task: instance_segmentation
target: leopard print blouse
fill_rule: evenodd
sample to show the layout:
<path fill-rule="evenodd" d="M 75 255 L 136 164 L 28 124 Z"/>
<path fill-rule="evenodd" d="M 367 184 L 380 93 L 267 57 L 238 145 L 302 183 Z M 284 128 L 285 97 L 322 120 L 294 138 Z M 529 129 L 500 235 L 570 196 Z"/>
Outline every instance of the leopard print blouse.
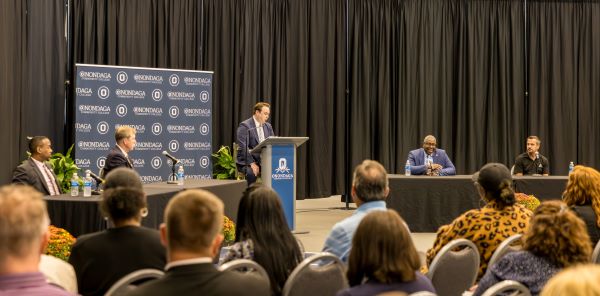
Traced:
<path fill-rule="evenodd" d="M 525 232 L 529 224 L 533 212 L 518 204 L 502 208 L 497 202 L 491 201 L 486 204 L 482 209 L 474 209 L 466 212 L 457 218 L 452 223 L 440 227 L 432 249 L 428 250 L 427 255 L 427 266 L 429 266 L 438 252 L 448 243 L 455 239 L 464 238 L 472 241 L 478 248 L 480 255 L 480 266 L 478 274 L 477 281 L 482 277 L 486 270 L 488 262 L 498 245 L 505 239 L 515 234 L 521 234 Z"/>

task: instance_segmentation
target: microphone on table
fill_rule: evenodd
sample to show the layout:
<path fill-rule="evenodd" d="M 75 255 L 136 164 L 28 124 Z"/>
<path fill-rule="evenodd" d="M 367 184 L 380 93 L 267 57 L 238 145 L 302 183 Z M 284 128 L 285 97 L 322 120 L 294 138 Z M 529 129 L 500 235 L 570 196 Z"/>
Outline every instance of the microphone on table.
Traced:
<path fill-rule="evenodd" d="M 539 152 L 536 151 L 535 153 L 536 159 L 540 160 L 539 159 Z"/>
<path fill-rule="evenodd" d="M 106 182 L 105 181 L 105 180 L 94 173 L 90 170 L 86 170 L 85 173 L 90 175 L 90 177 L 92 177 L 98 184 Z"/>
<path fill-rule="evenodd" d="M 170 154 L 166 151 L 163 151 L 162 154 L 168 158 L 173 162 L 173 166 L 174 165 L 180 162 L 181 161 Z"/>

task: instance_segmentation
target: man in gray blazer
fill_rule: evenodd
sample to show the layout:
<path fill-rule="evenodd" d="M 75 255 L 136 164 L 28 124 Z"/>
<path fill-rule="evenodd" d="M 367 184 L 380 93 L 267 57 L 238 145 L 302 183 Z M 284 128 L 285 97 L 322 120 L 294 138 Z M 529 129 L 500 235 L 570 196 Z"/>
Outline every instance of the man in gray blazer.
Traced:
<path fill-rule="evenodd" d="M 12 183 L 30 185 L 40 192 L 46 195 L 61 195 L 61 187 L 53 170 L 47 162 L 51 157 L 53 151 L 51 147 L 51 142 L 46 136 L 34 136 L 29 142 L 29 150 L 31 154 L 30 158 L 16 168 L 13 173 Z"/>

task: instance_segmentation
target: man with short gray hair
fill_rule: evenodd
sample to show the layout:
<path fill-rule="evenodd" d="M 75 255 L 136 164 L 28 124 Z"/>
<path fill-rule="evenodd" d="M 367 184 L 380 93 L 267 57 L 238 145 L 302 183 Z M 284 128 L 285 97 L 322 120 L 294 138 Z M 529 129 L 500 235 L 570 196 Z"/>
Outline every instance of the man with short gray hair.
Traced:
<path fill-rule="evenodd" d="M 39 271 L 40 255 L 47 246 L 50 236 L 48 230 L 49 220 L 45 202 L 42 198 L 42 194 L 29 186 L 17 185 L 8 185 L 0 188 L 0 295 L 6 296 L 19 295 L 44 295 L 48 296 L 73 295 L 57 287 L 47 283 L 45 276 Z"/>
<path fill-rule="evenodd" d="M 385 200 L 389 193 L 389 183 L 386 170 L 379 162 L 371 160 L 365 160 L 355 168 L 351 192 L 352 199 L 358 207 L 353 215 L 335 224 L 330 234 L 326 239 L 323 249 L 324 252 L 329 252 L 339 257 L 343 262 L 347 263 L 351 248 L 352 238 L 361 220 L 370 212 L 380 210 L 386 210 L 386 205 Z"/>
<path fill-rule="evenodd" d="M 211 193 L 207 191 L 197 189 L 181 192 L 169 201 L 164 216 L 164 223 L 160 226 L 161 240 L 166 245 L 168 256 L 165 276 L 158 280 L 143 285 L 128 295 L 264 295 L 270 295 L 269 280 L 252 279 L 232 271 L 220 272 L 213 264 L 213 258 L 218 255 L 223 237 L 221 230 L 223 226 L 224 205 L 221 200 Z"/>

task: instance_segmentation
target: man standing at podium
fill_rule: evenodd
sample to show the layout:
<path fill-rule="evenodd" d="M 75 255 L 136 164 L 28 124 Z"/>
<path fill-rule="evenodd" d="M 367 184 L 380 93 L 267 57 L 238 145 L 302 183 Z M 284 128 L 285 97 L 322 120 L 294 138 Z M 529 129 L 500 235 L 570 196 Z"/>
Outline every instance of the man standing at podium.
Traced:
<path fill-rule="evenodd" d="M 255 182 L 260 173 L 260 153 L 250 153 L 251 150 L 264 140 L 269 137 L 274 135 L 272 127 L 267 121 L 270 115 L 270 105 L 265 102 L 259 102 L 254 107 L 254 112 L 253 116 L 241 122 L 237 130 L 237 139 L 236 141 L 239 146 L 238 150 L 236 163 L 238 171 L 239 171 L 245 174 L 248 185 L 250 185 Z"/>

